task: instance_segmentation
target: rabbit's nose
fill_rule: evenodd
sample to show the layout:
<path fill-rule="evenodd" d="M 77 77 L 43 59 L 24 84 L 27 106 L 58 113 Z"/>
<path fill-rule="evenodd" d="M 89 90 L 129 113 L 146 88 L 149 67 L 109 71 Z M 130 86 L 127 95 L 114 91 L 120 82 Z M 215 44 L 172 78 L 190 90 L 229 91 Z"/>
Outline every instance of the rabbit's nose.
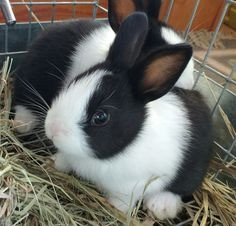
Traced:
<path fill-rule="evenodd" d="M 51 139 L 52 139 L 58 136 L 62 135 L 66 135 L 68 132 L 65 127 L 65 126 L 62 122 L 56 121 L 54 121 L 54 123 L 53 121 L 49 127 L 49 132 L 50 130 L 49 137 Z"/>

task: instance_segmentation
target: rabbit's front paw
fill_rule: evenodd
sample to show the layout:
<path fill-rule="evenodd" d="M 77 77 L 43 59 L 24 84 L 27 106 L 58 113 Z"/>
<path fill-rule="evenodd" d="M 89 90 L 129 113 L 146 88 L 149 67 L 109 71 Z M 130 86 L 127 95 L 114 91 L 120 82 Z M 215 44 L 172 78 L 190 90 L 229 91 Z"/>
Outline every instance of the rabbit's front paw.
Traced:
<path fill-rule="evenodd" d="M 37 123 L 37 119 L 36 117 L 30 110 L 23 106 L 19 105 L 18 104 L 15 108 L 16 112 L 15 113 L 15 119 L 14 117 L 13 125 L 15 129 L 18 133 L 24 133 L 31 132 L 35 127 Z"/>
<path fill-rule="evenodd" d="M 71 168 L 65 157 L 65 155 L 59 152 L 55 154 L 50 158 L 54 161 L 54 165 L 55 169 L 56 169 L 63 172 L 68 173 L 71 169 Z"/>
<path fill-rule="evenodd" d="M 181 198 L 180 196 L 170 192 L 161 192 L 154 195 L 150 196 L 145 200 L 144 201 L 145 207 L 151 211 L 158 219 L 163 220 L 169 218 L 175 218 L 180 210 L 182 209 L 182 203 Z"/>

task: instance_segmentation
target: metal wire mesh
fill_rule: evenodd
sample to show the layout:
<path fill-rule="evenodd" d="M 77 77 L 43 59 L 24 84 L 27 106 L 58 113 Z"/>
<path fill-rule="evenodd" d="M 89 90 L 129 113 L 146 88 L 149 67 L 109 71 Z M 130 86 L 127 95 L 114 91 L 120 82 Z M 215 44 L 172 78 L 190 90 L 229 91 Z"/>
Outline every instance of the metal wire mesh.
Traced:
<path fill-rule="evenodd" d="M 225 0 L 224 7 L 218 20 L 217 25 L 204 56 L 202 59 L 195 59 L 196 66 L 195 71 L 196 79 L 193 89 L 201 89 L 208 99 L 212 110 L 212 116 L 215 120 L 215 142 L 214 140 L 215 149 L 221 154 L 223 163 L 230 162 L 236 159 L 236 134 L 234 128 L 236 124 L 235 116 L 236 108 L 236 81 L 234 77 L 236 72 L 236 65 L 232 65 L 231 73 L 227 74 L 223 73 L 211 65 L 208 64 L 209 57 L 214 48 L 214 44 L 217 38 L 229 6 L 236 3 L 236 1 L 230 0 Z M 94 1 L 78 1 L 77 0 L 60 2 L 55 1 L 49 2 L 44 1 L 36 2 L 29 1 L 13 2 L 10 4 L 13 6 L 26 6 L 28 13 L 28 20 L 25 26 L 27 29 L 27 41 L 21 49 L 9 45 L 9 35 L 11 32 L 11 40 L 18 39 L 12 33 L 15 32 L 14 28 L 8 26 L 0 23 L 0 34 L 2 34 L 0 41 L 0 64 L 6 56 L 10 56 L 16 59 L 20 56 L 26 53 L 26 48 L 31 43 L 32 39 L 35 34 L 33 25 L 37 24 L 42 30 L 49 23 L 55 23 L 56 6 L 61 5 L 68 5 L 72 6 L 71 18 L 67 19 L 73 19 L 77 17 L 77 6 L 88 5 L 92 6 L 91 18 L 96 19 L 98 9 L 107 12 L 105 8 L 100 5 L 98 0 Z M 34 13 L 33 6 L 48 5 L 52 6 L 51 13 L 51 18 L 47 23 L 38 21 Z M 196 3 L 189 21 L 187 24 L 184 34 L 185 41 L 187 40 L 191 32 L 190 32 L 199 7 L 200 0 L 196 0 Z M 26 145 L 40 143 L 38 150 L 50 149 L 53 145 L 46 142 L 47 146 L 45 146 L 45 139 L 43 139 L 37 134 L 35 134 L 36 139 L 31 137 L 28 141 L 24 143 Z M 168 9 L 166 13 L 165 20 L 167 24 L 174 5 L 174 0 L 170 0 Z M 220 175 L 220 170 L 214 174 L 216 178 Z M 28 137 L 31 134 L 27 134 Z"/>

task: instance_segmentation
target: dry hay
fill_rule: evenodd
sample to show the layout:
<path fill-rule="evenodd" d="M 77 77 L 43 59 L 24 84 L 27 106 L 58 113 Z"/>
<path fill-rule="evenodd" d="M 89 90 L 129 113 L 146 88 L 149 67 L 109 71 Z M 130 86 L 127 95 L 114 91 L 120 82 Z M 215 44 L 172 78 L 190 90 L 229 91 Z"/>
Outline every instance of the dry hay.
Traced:
<path fill-rule="evenodd" d="M 199 29 L 201 30 L 196 30 L 190 31 L 188 35 L 187 40 L 195 49 L 201 49 L 206 50 L 208 49 L 214 33 L 213 31 L 208 31 L 204 29 Z M 223 50 L 227 49 L 227 44 L 225 47 L 225 41 L 230 40 L 236 42 L 236 31 L 235 31 L 231 29 L 226 29 L 219 31 L 219 32 L 213 45 L 213 49 L 219 50 Z M 184 31 L 177 31 L 178 34 L 182 37 L 184 37 L 185 33 Z"/>
<path fill-rule="evenodd" d="M 194 194 L 194 200 L 186 204 L 183 212 L 178 218 L 173 221 L 157 221 L 151 214 L 140 211 L 137 208 L 131 213 L 126 216 L 110 206 L 102 195 L 94 186 L 72 175 L 68 175 L 57 171 L 53 168 L 53 161 L 48 157 L 39 155 L 26 148 L 22 145 L 13 131 L 12 121 L 9 118 L 11 102 L 11 89 L 8 77 L 11 62 L 8 58 L 1 73 L 0 90 L 1 97 L 0 112 L 0 225 L 6 226 L 15 225 L 35 226 L 40 225 L 50 226 L 59 225 L 132 225 L 144 225 L 149 226 L 154 225 L 172 225 L 176 224 L 183 225 L 215 225 L 219 223 L 225 226 L 231 226 L 236 220 L 236 191 L 220 181 L 211 179 L 213 176 L 209 174 L 205 180 L 201 189 Z M 235 166 L 233 162 L 227 165 L 215 161 L 214 168 L 220 168 L 230 174 L 235 176 Z"/>
<path fill-rule="evenodd" d="M 213 35 L 214 34 L 213 32 L 209 32 L 205 30 L 200 30 L 198 31 L 190 32 L 189 35 L 188 40 L 194 47 L 199 48 L 206 50 L 208 49 Z M 225 49 L 225 47 L 222 41 L 222 36 L 220 32 L 218 34 L 215 42 L 213 46 L 213 48 L 218 49 Z"/>

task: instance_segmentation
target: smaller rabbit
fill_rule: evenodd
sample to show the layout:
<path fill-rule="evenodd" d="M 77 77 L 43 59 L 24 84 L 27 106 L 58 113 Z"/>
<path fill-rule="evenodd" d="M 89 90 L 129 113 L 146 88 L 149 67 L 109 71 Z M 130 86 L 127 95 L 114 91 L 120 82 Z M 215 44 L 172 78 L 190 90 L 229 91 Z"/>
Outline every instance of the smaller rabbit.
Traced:
<path fill-rule="evenodd" d="M 55 168 L 67 172 L 72 170 L 78 175 L 94 183 L 104 191 L 110 203 L 120 210 L 126 212 L 131 208 L 143 197 L 145 207 L 152 211 L 159 219 L 174 218 L 182 207 L 181 197 L 191 194 L 201 183 L 205 175 L 211 155 L 211 120 L 209 110 L 200 93 L 174 86 L 191 59 L 192 55 L 192 47 L 187 44 L 169 44 L 157 46 L 145 54 L 143 50 L 150 30 L 149 21 L 145 13 L 135 12 L 122 21 L 114 41 L 109 50 L 106 59 L 65 82 L 63 86 L 53 98 L 45 120 L 45 129 L 47 137 L 52 140 L 58 151 L 55 157 Z"/>
<path fill-rule="evenodd" d="M 149 25 L 149 29 L 147 37 L 140 56 L 141 57 L 155 48 L 168 44 L 177 44 L 184 43 L 184 40 L 169 26 L 163 22 L 159 21 L 158 20 L 159 15 L 162 2 L 161 0 L 118 0 L 120 1 L 114 0 L 108 0 L 108 14 L 109 22 L 114 32 L 118 31 L 121 23 L 127 16 L 133 12 L 140 11 L 144 12 L 148 15 Z M 194 82 L 194 63 L 192 57 L 185 69 L 180 77 L 176 83 L 175 86 L 182 88 L 188 89 L 192 89 Z"/>

